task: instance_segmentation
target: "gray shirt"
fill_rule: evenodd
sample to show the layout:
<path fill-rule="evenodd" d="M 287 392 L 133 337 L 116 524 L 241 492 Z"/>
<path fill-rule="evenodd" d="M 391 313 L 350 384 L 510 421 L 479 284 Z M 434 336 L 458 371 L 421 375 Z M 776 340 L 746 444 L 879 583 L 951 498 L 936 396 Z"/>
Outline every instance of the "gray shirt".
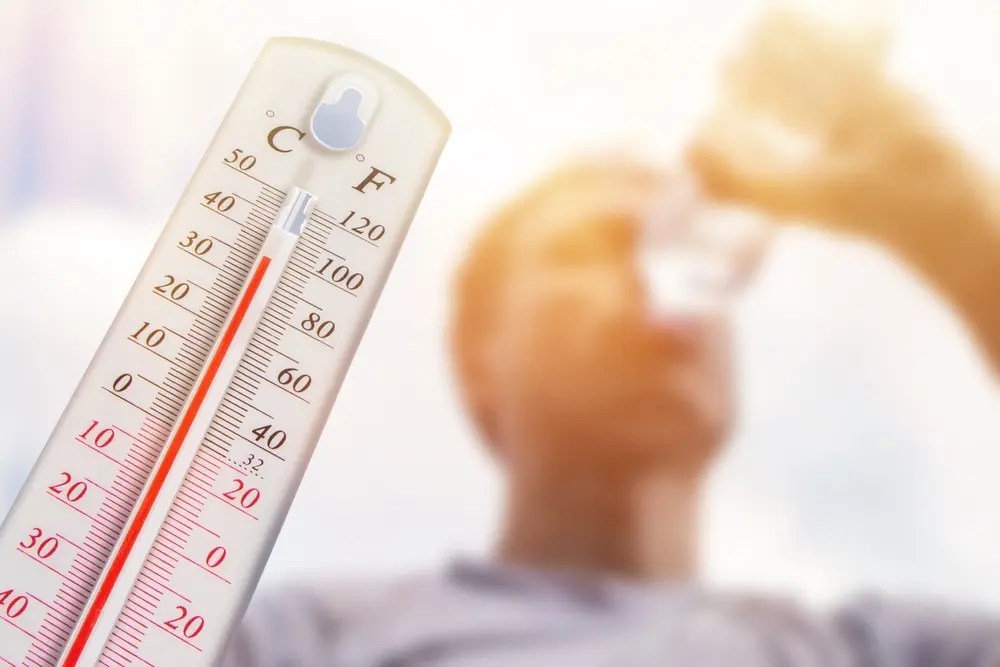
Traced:
<path fill-rule="evenodd" d="M 1000 622 L 919 604 L 864 599 L 829 617 L 815 617 L 779 600 L 713 594 L 698 588 L 672 585 L 650 586 L 501 567 L 458 564 L 444 573 L 382 586 L 297 588 L 255 601 L 229 648 L 223 667 L 873 667 L 1000 667 Z"/>

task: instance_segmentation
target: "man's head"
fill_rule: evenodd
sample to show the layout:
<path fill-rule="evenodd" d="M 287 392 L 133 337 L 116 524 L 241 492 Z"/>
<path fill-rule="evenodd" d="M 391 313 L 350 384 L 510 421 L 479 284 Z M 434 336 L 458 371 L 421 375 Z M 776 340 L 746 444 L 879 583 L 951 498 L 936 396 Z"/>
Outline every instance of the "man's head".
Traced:
<path fill-rule="evenodd" d="M 481 233 L 457 275 L 452 340 L 457 369 L 466 402 L 479 428 L 508 467 L 545 462 L 641 471 L 669 467 L 695 474 L 710 461 L 728 427 L 732 407 L 727 323 L 709 322 L 686 332 L 664 328 L 647 315 L 644 286 L 635 266 L 634 251 L 642 221 L 664 191 L 667 178 L 657 170 L 617 159 L 576 164 L 550 175 L 500 211 Z"/>

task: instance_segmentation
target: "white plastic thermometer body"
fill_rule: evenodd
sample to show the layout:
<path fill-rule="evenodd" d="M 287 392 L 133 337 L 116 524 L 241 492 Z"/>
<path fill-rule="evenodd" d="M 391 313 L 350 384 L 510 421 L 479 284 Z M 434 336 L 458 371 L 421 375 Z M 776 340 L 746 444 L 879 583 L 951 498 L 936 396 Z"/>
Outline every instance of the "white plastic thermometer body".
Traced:
<path fill-rule="evenodd" d="M 448 123 L 430 101 L 398 74 L 351 51 L 308 40 L 278 39 L 266 45 L 0 530 L 0 665 L 210 665 L 217 660 L 249 599 L 448 133 Z M 288 217 L 313 210 L 289 228 Z"/>

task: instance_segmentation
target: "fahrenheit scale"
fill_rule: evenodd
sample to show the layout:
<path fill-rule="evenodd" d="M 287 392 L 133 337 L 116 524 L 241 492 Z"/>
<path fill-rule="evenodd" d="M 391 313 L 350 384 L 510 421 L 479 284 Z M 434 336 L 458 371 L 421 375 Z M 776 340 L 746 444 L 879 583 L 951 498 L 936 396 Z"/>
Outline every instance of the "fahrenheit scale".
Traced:
<path fill-rule="evenodd" d="M 446 119 L 421 92 L 392 70 L 346 49 L 305 39 L 274 39 L 265 46 L 0 530 L 0 666 L 206 666 L 216 662 L 249 600 L 376 301 L 450 130 Z"/>

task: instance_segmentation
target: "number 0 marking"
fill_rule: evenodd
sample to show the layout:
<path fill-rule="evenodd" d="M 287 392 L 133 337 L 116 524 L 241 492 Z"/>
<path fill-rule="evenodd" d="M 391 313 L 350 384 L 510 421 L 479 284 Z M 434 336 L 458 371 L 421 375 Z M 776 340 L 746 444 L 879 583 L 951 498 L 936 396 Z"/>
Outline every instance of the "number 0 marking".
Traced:
<path fill-rule="evenodd" d="M 227 556 L 227 550 L 222 546 L 217 546 L 208 553 L 205 560 L 207 566 L 212 569 L 216 568 L 224 562 Z"/>

